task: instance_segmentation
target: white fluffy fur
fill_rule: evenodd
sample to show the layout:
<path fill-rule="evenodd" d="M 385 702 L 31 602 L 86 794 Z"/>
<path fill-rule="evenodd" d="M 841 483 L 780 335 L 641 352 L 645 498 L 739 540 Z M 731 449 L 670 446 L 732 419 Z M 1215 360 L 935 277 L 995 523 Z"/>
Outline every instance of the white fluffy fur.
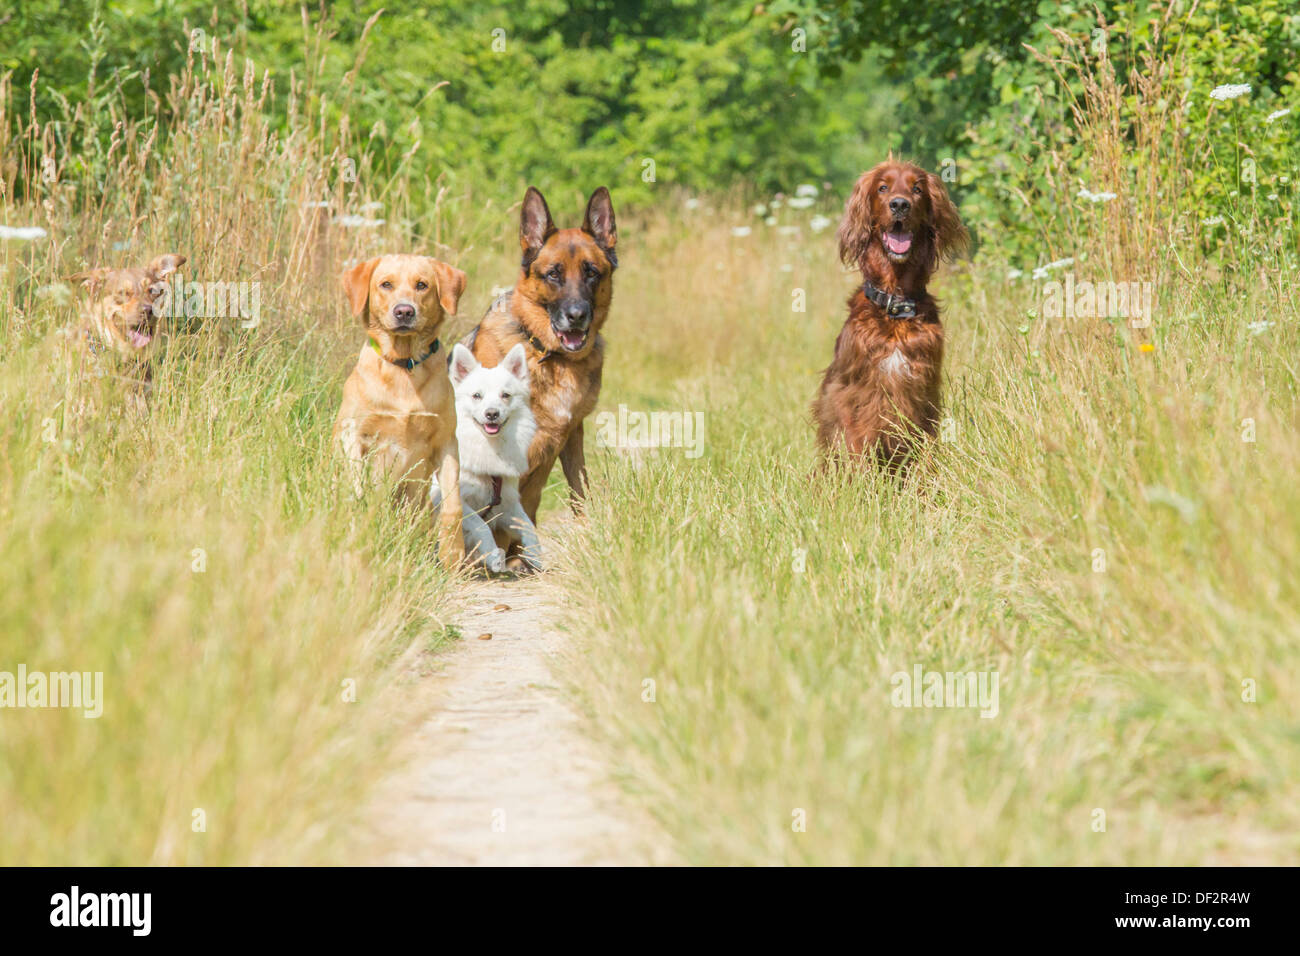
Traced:
<path fill-rule="evenodd" d="M 456 401 L 457 427 L 466 552 L 496 574 L 505 570 L 505 551 L 494 544 L 493 529 L 503 531 L 511 540 L 520 542 L 524 559 L 533 570 L 540 570 L 541 551 L 535 528 L 522 508 L 519 497 L 519 479 L 528 471 L 528 450 L 537 428 L 531 409 L 527 361 L 523 345 L 518 343 L 496 367 L 483 367 L 466 347 L 456 344 L 449 369 Z M 500 504 L 492 505 L 494 477 L 502 478 Z M 497 422 L 500 430 L 491 435 L 486 429 Z"/>

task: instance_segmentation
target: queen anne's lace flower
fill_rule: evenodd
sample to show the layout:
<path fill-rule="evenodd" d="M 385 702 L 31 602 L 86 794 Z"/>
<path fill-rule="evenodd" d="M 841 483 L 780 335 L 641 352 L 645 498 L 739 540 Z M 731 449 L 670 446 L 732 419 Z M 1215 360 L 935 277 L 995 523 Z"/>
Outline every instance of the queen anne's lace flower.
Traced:
<path fill-rule="evenodd" d="M 1219 86 L 1212 90 L 1210 96 L 1217 100 L 1223 101 L 1237 98 L 1250 93 L 1253 88 L 1248 84 L 1228 84 Z"/>

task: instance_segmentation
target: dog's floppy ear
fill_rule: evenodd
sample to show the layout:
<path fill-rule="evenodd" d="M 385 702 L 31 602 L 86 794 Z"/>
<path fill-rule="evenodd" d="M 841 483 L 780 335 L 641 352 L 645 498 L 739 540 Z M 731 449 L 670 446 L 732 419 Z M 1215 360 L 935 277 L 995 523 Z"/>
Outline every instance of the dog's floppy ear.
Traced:
<path fill-rule="evenodd" d="M 846 265 L 861 268 L 868 250 L 873 228 L 871 201 L 879 165 L 860 176 L 846 205 L 843 217 L 838 231 L 840 260 Z"/>
<path fill-rule="evenodd" d="M 935 259 L 954 259 L 968 248 L 970 239 L 968 231 L 960 219 L 958 211 L 940 177 L 932 173 L 926 173 L 926 180 L 931 209 L 931 224 L 935 237 Z"/>
<path fill-rule="evenodd" d="M 480 364 L 471 351 L 461 343 L 457 343 L 453 349 L 448 373 L 453 386 L 458 386 L 466 377 L 479 368 Z"/>
<path fill-rule="evenodd" d="M 594 191 L 589 200 L 582 229 L 593 237 L 610 259 L 613 266 L 617 266 L 615 247 L 617 240 L 616 224 L 610 193 L 604 185 Z"/>
<path fill-rule="evenodd" d="M 362 262 L 345 271 L 342 276 L 342 283 L 354 317 L 361 317 L 363 325 L 366 324 L 364 314 L 368 303 L 370 282 L 373 272 L 379 261 L 379 257 Z"/>
<path fill-rule="evenodd" d="M 522 268 L 526 271 L 537 257 L 544 243 L 556 230 L 549 209 L 541 192 L 531 185 L 526 192 L 521 212 L 520 229 L 520 239 L 522 251 Z"/>
<path fill-rule="evenodd" d="M 435 259 L 430 259 L 437 277 L 439 301 L 444 311 L 448 314 L 454 315 L 457 311 L 459 299 L 465 290 L 467 277 L 464 272 Z"/>
<path fill-rule="evenodd" d="M 69 276 L 68 281 L 83 285 L 91 294 L 95 293 L 112 270 L 107 268 L 96 268 L 79 272 Z"/>
<path fill-rule="evenodd" d="M 187 257 L 174 253 L 166 253 L 157 257 L 146 266 L 146 271 L 155 277 L 160 279 L 165 278 L 176 270 L 187 261 Z"/>
<path fill-rule="evenodd" d="M 502 361 L 502 365 L 511 376 L 525 383 L 529 382 L 527 355 L 523 343 L 519 342 L 513 346 Z"/>

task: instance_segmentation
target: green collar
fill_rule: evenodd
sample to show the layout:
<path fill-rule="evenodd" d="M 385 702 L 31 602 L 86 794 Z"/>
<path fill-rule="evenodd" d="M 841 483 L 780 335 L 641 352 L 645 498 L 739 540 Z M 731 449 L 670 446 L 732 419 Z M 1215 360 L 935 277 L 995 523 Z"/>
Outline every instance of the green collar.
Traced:
<path fill-rule="evenodd" d="M 395 366 L 411 371 L 437 352 L 440 346 L 440 340 L 435 339 L 427 352 L 419 358 L 399 359 L 395 360 L 384 357 L 380 346 L 376 340 L 369 338 L 370 345 L 381 357 Z"/>

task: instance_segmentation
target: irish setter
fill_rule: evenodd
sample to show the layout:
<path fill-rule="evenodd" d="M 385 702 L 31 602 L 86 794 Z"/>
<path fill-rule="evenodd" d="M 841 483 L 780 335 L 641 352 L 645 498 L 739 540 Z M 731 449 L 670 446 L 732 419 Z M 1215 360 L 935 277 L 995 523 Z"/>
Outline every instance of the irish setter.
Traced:
<path fill-rule="evenodd" d="M 818 443 L 824 454 L 845 454 L 859 460 L 871 457 L 893 469 L 902 465 L 921 436 L 933 436 L 938 428 L 943 335 L 938 306 L 925 288 L 940 259 L 954 257 L 968 245 L 968 234 L 940 178 L 912 164 L 890 160 L 863 174 L 856 183 L 838 232 L 840 256 L 845 265 L 857 265 L 865 280 L 849 300 L 850 314 L 837 339 L 833 360 L 826 370 L 813 408 Z"/>

